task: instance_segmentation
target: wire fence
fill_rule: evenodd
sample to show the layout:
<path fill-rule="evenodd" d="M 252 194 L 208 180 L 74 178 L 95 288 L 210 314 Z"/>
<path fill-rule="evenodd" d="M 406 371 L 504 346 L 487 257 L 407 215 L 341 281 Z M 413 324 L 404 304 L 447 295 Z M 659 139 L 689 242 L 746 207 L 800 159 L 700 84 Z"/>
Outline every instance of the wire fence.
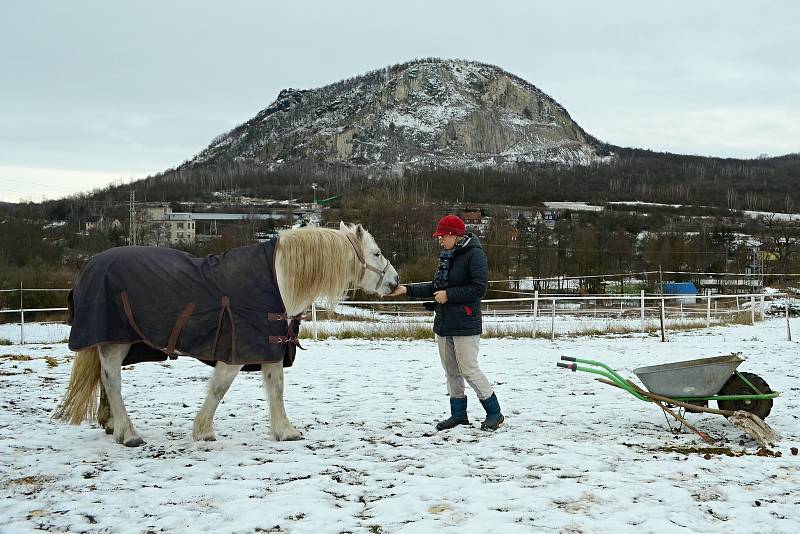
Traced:
<path fill-rule="evenodd" d="M 609 333 L 658 333 L 665 341 L 669 331 L 702 328 L 725 324 L 752 324 L 770 317 L 786 317 L 786 339 L 791 339 L 788 317 L 800 314 L 800 306 L 786 293 L 715 294 L 699 295 L 674 294 L 670 295 L 648 294 L 641 290 L 638 294 L 590 295 L 545 294 L 534 291 L 532 296 L 482 300 L 481 305 L 485 336 L 496 337 L 506 336 L 534 338 L 587 335 Z M 425 302 L 388 300 L 370 301 L 345 301 L 332 310 L 314 302 L 306 313 L 303 336 L 315 339 L 336 337 L 393 338 L 430 338 L 434 315 Z M 67 307 L 25 307 L 24 292 L 66 292 L 70 289 L 21 289 L 2 289 L 2 293 L 19 292 L 19 307 L 0 307 L 0 342 L 13 344 L 63 342 L 68 335 Z"/>
<path fill-rule="evenodd" d="M 770 317 L 796 315 L 800 309 L 783 293 L 764 294 L 760 293 L 725 295 L 657 295 L 641 292 L 637 295 L 540 295 L 535 291 L 533 297 L 483 300 L 481 305 L 484 325 L 484 336 L 549 337 L 632 332 L 646 333 L 660 332 L 662 339 L 666 339 L 667 331 L 709 327 L 722 324 L 752 324 Z M 310 336 L 314 338 L 335 336 L 343 334 L 352 336 L 359 331 L 366 337 L 381 337 L 381 333 L 402 332 L 412 325 L 432 327 L 432 313 L 424 309 L 422 303 L 411 301 L 348 301 L 339 306 L 335 318 L 318 321 L 319 306 L 312 306 L 312 332 Z"/>

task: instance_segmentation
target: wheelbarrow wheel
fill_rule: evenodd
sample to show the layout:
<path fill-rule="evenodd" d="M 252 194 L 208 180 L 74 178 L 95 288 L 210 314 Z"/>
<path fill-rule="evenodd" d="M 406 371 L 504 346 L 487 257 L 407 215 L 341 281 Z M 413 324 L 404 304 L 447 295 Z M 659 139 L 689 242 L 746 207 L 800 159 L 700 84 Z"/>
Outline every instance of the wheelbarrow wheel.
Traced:
<path fill-rule="evenodd" d="M 772 399 L 742 399 L 738 400 L 721 400 L 717 401 L 719 409 L 733 411 L 743 410 L 751 413 L 757 416 L 763 420 L 770 414 L 773 403 Z M 756 393 L 735 373 L 723 386 L 717 395 L 723 396 L 732 395 L 752 395 Z M 741 374 L 754 386 L 763 394 L 772 392 L 769 386 L 762 378 L 755 374 L 746 372 L 742 372 Z"/>

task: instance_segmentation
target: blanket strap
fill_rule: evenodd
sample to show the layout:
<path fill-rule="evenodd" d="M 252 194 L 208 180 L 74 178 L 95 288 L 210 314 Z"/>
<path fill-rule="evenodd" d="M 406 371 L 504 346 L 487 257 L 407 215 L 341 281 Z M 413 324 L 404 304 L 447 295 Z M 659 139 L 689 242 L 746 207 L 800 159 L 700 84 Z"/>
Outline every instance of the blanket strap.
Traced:
<path fill-rule="evenodd" d="M 273 344 L 292 344 L 294 345 L 302 350 L 307 350 L 301 346 L 299 342 L 299 338 L 295 336 L 268 336 L 268 343 Z"/>
<path fill-rule="evenodd" d="M 229 318 L 231 330 L 231 352 L 230 356 L 232 361 L 235 354 L 235 341 L 236 337 L 235 332 L 235 326 L 230 308 L 230 300 L 228 296 L 223 296 L 221 299 L 221 307 L 215 339 L 211 350 L 210 359 L 216 359 L 216 352 L 224 317 L 227 312 Z"/>
<path fill-rule="evenodd" d="M 172 358 L 177 358 L 177 356 L 173 356 L 179 336 L 190 316 L 196 308 L 195 303 L 189 303 L 184 309 L 182 313 L 179 316 L 172 330 L 168 340 L 168 343 L 165 350 Z"/>
<path fill-rule="evenodd" d="M 121 295 L 123 306 L 124 311 L 128 319 L 130 325 L 141 340 L 152 347 L 154 347 L 153 343 L 146 337 L 137 324 L 133 316 L 132 310 L 129 299 L 128 292 L 124 291 Z"/>
<path fill-rule="evenodd" d="M 267 315 L 267 321 L 287 321 L 292 320 L 298 322 L 305 318 L 303 313 L 298 314 L 294 316 L 289 316 L 285 313 L 276 313 L 269 312 Z"/>

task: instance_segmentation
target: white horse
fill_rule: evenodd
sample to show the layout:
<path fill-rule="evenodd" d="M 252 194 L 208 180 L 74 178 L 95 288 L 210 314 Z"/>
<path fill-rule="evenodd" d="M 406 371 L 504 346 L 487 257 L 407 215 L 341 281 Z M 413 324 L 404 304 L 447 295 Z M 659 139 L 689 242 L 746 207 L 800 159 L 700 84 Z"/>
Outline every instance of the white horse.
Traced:
<path fill-rule="evenodd" d="M 326 297 L 331 304 L 337 303 L 345 290 L 352 285 L 382 296 L 388 295 L 397 287 L 399 280 L 396 270 L 382 254 L 374 239 L 361 225 L 347 225 L 342 222 L 339 229 L 306 228 L 282 232 L 275 257 L 275 273 L 287 316 L 298 316 L 319 297 Z M 107 343 L 76 352 L 68 390 L 53 418 L 78 424 L 84 420 L 95 418 L 117 442 L 132 448 L 145 443 L 130 420 L 121 395 L 121 366 L 131 348 L 130 344 Z M 242 366 L 217 361 L 211 376 L 206 397 L 194 420 L 193 435 L 194 440 L 216 440 L 213 421 L 216 409 Z M 302 435 L 290 422 L 285 411 L 283 398 L 284 380 L 283 361 L 260 365 L 270 407 L 270 435 L 277 441 L 302 439 Z M 100 393 L 100 404 L 97 408 L 98 389 Z M 241 280 L 242 286 L 248 284 L 248 280 Z"/>

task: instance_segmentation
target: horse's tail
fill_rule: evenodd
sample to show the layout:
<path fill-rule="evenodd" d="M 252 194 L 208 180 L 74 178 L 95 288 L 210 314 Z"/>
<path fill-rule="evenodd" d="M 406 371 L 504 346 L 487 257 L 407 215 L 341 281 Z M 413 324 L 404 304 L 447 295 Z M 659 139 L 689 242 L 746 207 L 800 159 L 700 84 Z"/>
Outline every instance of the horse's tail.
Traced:
<path fill-rule="evenodd" d="M 76 425 L 85 420 L 93 420 L 96 416 L 98 394 L 100 383 L 101 366 L 97 346 L 75 353 L 70 380 L 65 396 L 56 410 L 53 418 L 59 420 L 68 422 Z"/>

